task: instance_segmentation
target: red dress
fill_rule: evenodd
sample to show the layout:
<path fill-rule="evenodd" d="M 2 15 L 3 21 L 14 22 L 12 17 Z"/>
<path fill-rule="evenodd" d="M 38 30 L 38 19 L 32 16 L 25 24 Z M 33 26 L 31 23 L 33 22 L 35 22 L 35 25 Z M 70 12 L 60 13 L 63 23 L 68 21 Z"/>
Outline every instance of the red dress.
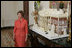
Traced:
<path fill-rule="evenodd" d="M 23 17 L 21 22 L 19 19 L 15 21 L 14 31 L 15 37 L 14 35 L 15 47 L 26 47 L 26 41 L 25 43 L 26 35 L 27 33 L 28 35 L 28 29 L 27 22 Z"/>

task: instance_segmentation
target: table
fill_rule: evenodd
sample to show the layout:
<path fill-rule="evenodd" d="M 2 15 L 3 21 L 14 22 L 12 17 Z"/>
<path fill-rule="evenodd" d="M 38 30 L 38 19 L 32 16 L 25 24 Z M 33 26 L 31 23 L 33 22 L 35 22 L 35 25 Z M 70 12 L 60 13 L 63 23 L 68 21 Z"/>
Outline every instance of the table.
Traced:
<path fill-rule="evenodd" d="M 53 36 L 51 39 L 50 34 L 48 37 L 46 33 L 45 35 L 45 32 L 40 32 L 38 29 L 38 28 L 35 30 L 30 27 L 29 30 L 31 31 L 29 31 L 31 35 L 32 33 L 33 38 L 37 39 L 36 38 L 39 40 L 39 39 L 43 41 L 45 44 L 43 45 L 46 45 L 48 47 L 71 47 L 71 43 L 68 43 L 67 40 L 69 35 L 61 36 L 54 38 Z"/>

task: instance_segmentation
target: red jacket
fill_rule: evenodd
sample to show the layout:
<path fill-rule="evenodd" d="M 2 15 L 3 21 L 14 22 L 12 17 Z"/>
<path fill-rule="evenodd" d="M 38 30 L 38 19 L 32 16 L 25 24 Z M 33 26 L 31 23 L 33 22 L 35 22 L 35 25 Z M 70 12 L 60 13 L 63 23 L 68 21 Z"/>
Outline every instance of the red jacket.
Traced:
<path fill-rule="evenodd" d="M 28 35 L 28 26 L 27 22 L 23 17 L 21 21 L 19 19 L 15 21 L 14 31 L 15 37 L 14 35 L 15 40 L 14 38 L 15 42 L 15 46 L 18 47 L 22 47 L 26 46 L 26 41 L 25 43 L 26 35 L 27 33 Z"/>

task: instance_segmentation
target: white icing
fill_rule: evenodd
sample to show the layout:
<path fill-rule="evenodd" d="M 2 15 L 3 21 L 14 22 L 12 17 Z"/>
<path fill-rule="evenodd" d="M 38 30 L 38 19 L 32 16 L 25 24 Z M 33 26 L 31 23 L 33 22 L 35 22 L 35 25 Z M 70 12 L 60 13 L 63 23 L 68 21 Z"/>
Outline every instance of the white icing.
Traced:
<path fill-rule="evenodd" d="M 47 16 L 56 17 L 67 17 L 67 12 L 65 13 L 64 14 L 62 9 L 61 8 L 58 12 L 57 9 L 45 9 L 40 11 L 39 10 L 39 15 L 43 17 L 49 17 Z"/>

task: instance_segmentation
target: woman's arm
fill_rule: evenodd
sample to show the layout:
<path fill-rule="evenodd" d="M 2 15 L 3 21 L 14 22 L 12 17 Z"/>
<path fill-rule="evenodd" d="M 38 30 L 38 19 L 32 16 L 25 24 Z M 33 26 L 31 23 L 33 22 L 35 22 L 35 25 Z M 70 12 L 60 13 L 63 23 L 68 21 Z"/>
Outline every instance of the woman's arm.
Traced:
<path fill-rule="evenodd" d="M 16 29 L 16 20 L 14 24 L 13 36 L 13 41 L 15 39 L 15 35 Z"/>
<path fill-rule="evenodd" d="M 26 32 L 26 37 L 25 41 L 27 41 L 27 36 L 28 38 L 27 34 L 28 36 L 28 24 L 26 20 L 25 30 Z"/>

